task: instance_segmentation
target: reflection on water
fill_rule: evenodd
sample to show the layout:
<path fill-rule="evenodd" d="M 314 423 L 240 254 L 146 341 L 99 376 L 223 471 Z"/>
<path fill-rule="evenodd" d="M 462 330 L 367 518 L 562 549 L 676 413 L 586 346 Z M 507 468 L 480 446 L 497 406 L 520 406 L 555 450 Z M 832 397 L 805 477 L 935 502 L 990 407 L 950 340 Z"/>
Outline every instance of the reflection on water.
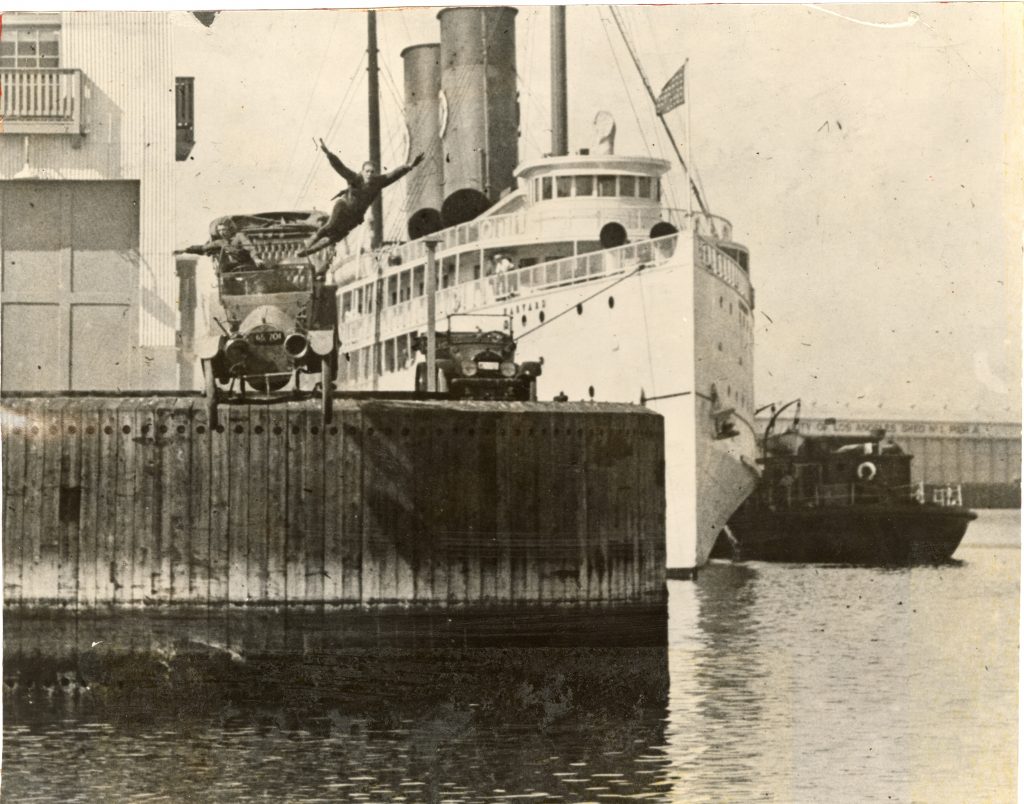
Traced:
<path fill-rule="evenodd" d="M 604 794 L 632 795 L 661 790 L 664 783 L 664 730 L 668 681 L 665 648 L 556 648 L 512 651 L 478 649 L 460 652 L 319 657 L 259 662 L 168 666 L 163 672 L 145 672 L 145 688 L 121 686 L 111 678 L 75 695 L 56 690 L 11 696 L 6 713 L 3 794 L 7 801 L 113 801 L 153 797 L 177 801 L 280 800 L 487 801 L 516 796 L 576 800 Z"/>
<path fill-rule="evenodd" d="M 157 657 L 134 678 L 126 671 L 76 693 L 57 684 L 5 695 L 3 798 L 10 801 L 203 801 L 280 800 L 445 801 L 649 799 L 671 801 L 934 801 L 1013 800 L 1016 790 L 1017 668 L 1020 521 L 1018 512 L 985 512 L 970 530 L 954 565 L 893 570 L 752 563 L 712 565 L 694 582 L 670 582 L 669 647 L 660 648 L 484 649 L 412 655 L 366 652 L 348 656 L 241 662 L 228 654 L 202 663 Z"/>

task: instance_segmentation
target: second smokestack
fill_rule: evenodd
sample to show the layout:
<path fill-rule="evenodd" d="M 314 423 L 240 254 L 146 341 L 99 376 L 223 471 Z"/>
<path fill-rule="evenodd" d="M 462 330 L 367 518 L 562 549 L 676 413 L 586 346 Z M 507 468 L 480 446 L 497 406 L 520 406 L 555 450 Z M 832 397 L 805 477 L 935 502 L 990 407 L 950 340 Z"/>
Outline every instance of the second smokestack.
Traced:
<path fill-rule="evenodd" d="M 505 7 L 446 8 L 438 14 L 441 32 L 441 130 L 444 174 L 442 216 L 444 226 L 452 226 L 475 218 L 499 198 L 505 190 L 514 186 L 514 171 L 518 161 L 518 104 L 516 96 L 515 20 L 517 9 Z"/>
<path fill-rule="evenodd" d="M 410 155 L 424 153 L 424 162 L 407 178 L 406 195 L 407 226 L 409 237 L 414 240 L 442 229 L 441 208 L 443 197 L 443 161 L 438 104 L 441 85 L 441 45 L 433 43 L 407 47 L 401 53 L 404 64 L 405 90 L 405 114 L 409 131 Z"/>

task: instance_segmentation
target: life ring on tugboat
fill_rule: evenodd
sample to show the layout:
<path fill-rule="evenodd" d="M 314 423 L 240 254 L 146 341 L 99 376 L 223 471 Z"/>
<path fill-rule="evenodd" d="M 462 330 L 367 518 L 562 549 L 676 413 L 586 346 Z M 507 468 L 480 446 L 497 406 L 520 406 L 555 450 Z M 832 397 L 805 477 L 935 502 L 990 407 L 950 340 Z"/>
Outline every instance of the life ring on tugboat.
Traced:
<path fill-rule="evenodd" d="M 861 480 L 869 482 L 874 479 L 877 473 L 877 468 L 872 462 L 866 461 L 857 466 L 857 477 Z"/>

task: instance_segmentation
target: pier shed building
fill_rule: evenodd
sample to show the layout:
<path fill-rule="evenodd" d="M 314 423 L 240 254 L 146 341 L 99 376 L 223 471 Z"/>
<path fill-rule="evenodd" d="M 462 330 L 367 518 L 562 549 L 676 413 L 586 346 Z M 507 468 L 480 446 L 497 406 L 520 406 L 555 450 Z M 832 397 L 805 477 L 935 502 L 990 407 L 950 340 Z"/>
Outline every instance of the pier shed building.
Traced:
<path fill-rule="evenodd" d="M 172 254 L 175 222 L 174 172 L 176 159 L 186 159 L 192 138 L 192 79 L 175 77 L 172 64 L 172 26 L 168 12 L 4 13 L 0 44 L 0 272 L 3 296 L 3 391 L 173 389 L 178 386 L 175 335 L 178 325 L 176 271 Z"/>

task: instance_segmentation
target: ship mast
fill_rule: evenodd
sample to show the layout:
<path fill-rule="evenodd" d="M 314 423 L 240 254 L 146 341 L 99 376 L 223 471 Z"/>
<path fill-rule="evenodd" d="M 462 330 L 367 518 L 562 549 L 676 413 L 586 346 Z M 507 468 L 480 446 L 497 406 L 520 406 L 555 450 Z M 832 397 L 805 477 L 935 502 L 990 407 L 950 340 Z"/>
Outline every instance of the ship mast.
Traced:
<path fill-rule="evenodd" d="M 381 319 L 384 295 L 383 264 L 379 250 L 383 242 L 383 217 L 382 194 L 378 194 L 372 203 L 371 212 L 371 251 L 376 255 L 377 277 L 373 283 L 374 291 L 373 307 L 374 323 L 374 339 L 372 349 L 372 390 L 377 390 L 382 372 L 382 360 Z M 376 11 L 370 9 L 367 21 L 368 91 L 369 158 L 380 171 L 381 165 L 379 86 L 379 78 L 376 21 Z"/>
<path fill-rule="evenodd" d="M 656 113 L 666 132 L 679 162 L 685 171 L 692 194 L 697 200 L 701 210 L 706 215 L 711 215 L 694 181 L 689 168 L 681 153 L 673 133 L 667 121 L 661 112 Z M 625 31 L 615 6 L 611 6 L 612 14 L 624 42 L 646 90 L 657 111 L 657 97 L 654 93 L 643 68 Z"/>
<path fill-rule="evenodd" d="M 566 6 L 553 5 L 550 11 L 551 61 L 552 144 L 551 151 L 554 156 L 568 155 L 566 31 Z"/>
<path fill-rule="evenodd" d="M 368 14 L 367 36 L 368 40 L 368 110 L 369 132 L 369 160 L 375 164 L 379 171 L 381 167 L 381 153 L 378 56 L 376 24 L 376 11 L 370 10 Z M 377 250 L 383 243 L 383 212 L 381 195 L 377 194 L 372 206 L 372 223 L 371 250 Z"/>

